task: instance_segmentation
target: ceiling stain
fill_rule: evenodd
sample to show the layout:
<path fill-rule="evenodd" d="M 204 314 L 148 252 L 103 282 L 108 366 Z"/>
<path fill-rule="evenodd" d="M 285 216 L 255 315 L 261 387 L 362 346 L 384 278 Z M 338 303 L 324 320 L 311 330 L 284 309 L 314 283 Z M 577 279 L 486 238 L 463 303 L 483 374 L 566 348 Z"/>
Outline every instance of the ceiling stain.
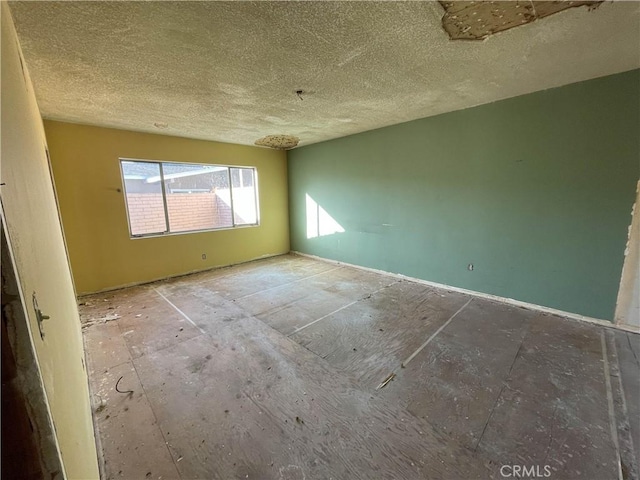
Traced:
<path fill-rule="evenodd" d="M 452 40 L 482 40 L 493 34 L 526 24 L 570 8 L 588 6 L 590 10 L 599 7 L 603 0 L 579 1 L 444 1 L 439 1 L 446 13 L 442 18 L 442 26 Z"/>
<path fill-rule="evenodd" d="M 299 142 L 299 138 L 294 136 L 288 135 L 269 135 L 259 139 L 255 141 L 255 145 L 268 147 L 276 149 L 285 150 L 293 148 L 297 146 Z"/>

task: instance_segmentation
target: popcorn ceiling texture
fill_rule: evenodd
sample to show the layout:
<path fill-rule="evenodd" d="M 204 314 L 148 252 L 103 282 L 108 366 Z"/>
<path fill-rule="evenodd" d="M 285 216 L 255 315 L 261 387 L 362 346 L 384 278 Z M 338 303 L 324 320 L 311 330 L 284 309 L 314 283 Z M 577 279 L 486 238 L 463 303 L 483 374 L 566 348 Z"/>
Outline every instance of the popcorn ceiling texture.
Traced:
<path fill-rule="evenodd" d="M 483 41 L 452 41 L 442 25 L 444 9 L 436 2 L 11 2 L 10 4 L 42 114 L 49 119 L 251 145 L 259 138 L 285 133 L 299 138 L 303 145 L 386 126 L 640 67 L 640 4 L 636 2 L 606 2 L 593 12 L 586 8 L 572 8 L 531 23 L 490 36 Z M 296 90 L 307 92 L 300 99 Z M 160 130 L 153 124 L 168 125 Z"/>
<path fill-rule="evenodd" d="M 596 8 L 601 4 L 603 0 L 591 1 L 525 1 L 516 0 L 512 1 L 439 1 L 446 12 L 442 20 L 443 27 L 452 39 L 482 40 L 490 35 L 529 23 L 570 8 L 585 6 Z"/>
<path fill-rule="evenodd" d="M 255 145 L 261 146 L 265 146 L 278 149 L 289 149 L 293 148 L 298 145 L 299 141 L 297 137 L 286 135 L 269 135 L 255 141 Z"/>

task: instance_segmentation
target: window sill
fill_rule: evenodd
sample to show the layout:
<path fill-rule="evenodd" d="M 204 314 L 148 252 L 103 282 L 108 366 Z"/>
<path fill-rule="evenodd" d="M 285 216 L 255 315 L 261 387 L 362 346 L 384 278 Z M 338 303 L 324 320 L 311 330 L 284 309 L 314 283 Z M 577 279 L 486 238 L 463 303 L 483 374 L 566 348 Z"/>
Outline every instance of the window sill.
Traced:
<path fill-rule="evenodd" d="M 164 237 L 180 235 L 185 235 L 203 233 L 217 232 L 220 231 L 235 230 L 251 228 L 260 227 L 260 223 L 254 224 L 240 225 L 229 227 L 223 227 L 210 229 L 192 230 L 180 232 L 152 233 L 148 234 L 136 235 L 130 235 L 130 240 L 136 240 L 143 239 Z"/>

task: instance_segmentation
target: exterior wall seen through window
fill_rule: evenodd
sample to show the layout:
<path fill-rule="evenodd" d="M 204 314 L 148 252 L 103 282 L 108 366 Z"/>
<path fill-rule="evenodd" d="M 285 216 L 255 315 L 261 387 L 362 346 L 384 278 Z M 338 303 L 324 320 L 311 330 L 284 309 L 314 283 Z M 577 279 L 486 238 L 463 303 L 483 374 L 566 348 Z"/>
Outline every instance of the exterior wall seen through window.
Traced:
<path fill-rule="evenodd" d="M 259 223 L 257 188 L 257 177 L 255 168 L 212 165 L 129 160 L 121 159 L 121 165 L 131 237 L 166 234 L 254 225 Z"/>

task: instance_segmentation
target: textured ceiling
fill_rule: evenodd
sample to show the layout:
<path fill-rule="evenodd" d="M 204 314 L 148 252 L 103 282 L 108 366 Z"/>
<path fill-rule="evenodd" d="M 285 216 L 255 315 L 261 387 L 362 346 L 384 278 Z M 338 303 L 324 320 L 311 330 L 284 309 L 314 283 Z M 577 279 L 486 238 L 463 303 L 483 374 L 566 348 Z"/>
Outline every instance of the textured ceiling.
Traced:
<path fill-rule="evenodd" d="M 439 0 L 445 11 L 442 23 L 444 28 L 452 39 L 482 40 L 493 34 L 526 24 L 570 8 L 585 6 L 592 8 L 598 8 L 604 0 L 554 1 L 522 0 L 504 1 L 469 1 L 465 0 L 449 1 Z"/>
<path fill-rule="evenodd" d="M 9 2 L 43 116 L 50 119 L 244 144 L 251 144 L 268 135 L 297 136 L 303 145 L 540 90 L 640 67 L 640 2 L 609 2 L 592 11 L 585 7 L 572 8 L 540 20 L 475 41 L 451 40 L 442 26 L 443 9 L 439 2 Z"/>

